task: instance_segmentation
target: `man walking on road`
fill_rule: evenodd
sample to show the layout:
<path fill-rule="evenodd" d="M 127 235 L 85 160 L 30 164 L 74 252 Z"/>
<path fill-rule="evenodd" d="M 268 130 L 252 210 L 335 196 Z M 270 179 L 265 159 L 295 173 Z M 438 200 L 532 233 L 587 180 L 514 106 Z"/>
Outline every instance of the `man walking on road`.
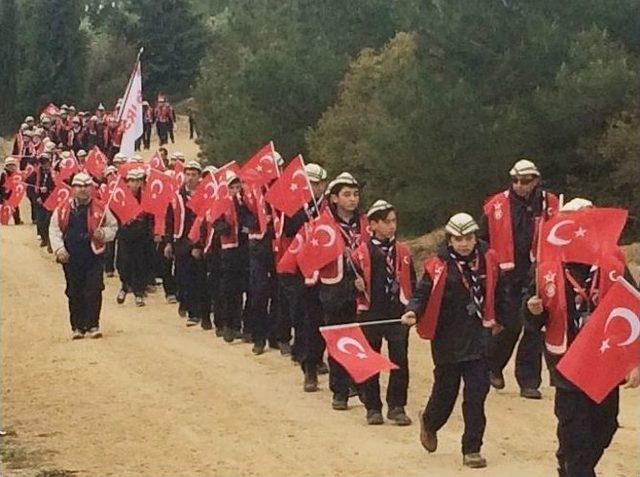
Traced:
<path fill-rule="evenodd" d="M 81 339 L 86 335 L 90 338 L 100 338 L 99 319 L 102 302 L 103 278 L 103 255 L 105 248 L 105 243 L 114 239 L 118 224 L 111 212 L 92 198 L 91 190 L 92 178 L 87 174 L 82 172 L 75 175 L 72 181 L 73 191 L 73 199 L 60 205 L 52 214 L 49 231 L 50 243 L 58 262 L 62 264 L 66 281 L 66 294 L 68 298 L 72 336 L 72 340 Z"/>

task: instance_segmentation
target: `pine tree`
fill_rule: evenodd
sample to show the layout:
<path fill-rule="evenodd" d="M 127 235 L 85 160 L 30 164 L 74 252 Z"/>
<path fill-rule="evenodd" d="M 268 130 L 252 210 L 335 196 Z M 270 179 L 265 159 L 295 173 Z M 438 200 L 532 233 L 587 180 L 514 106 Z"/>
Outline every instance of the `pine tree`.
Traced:
<path fill-rule="evenodd" d="M 0 109 L 0 132 L 8 132 L 15 128 L 17 110 L 14 102 L 17 95 L 17 73 L 19 65 L 17 34 L 19 28 L 18 21 L 18 12 L 16 0 L 0 0 L 0 30 L 2 32 L 2 40 L 0 43 L 0 103 L 3 105 Z"/>

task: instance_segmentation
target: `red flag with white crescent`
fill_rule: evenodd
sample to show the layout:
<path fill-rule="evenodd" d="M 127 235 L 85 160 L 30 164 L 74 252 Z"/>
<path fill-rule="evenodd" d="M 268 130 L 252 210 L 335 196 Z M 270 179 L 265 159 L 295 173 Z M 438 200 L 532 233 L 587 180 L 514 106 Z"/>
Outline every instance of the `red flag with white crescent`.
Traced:
<path fill-rule="evenodd" d="M 109 207 L 112 212 L 120 219 L 121 223 L 125 224 L 131 221 L 137 217 L 143 212 L 142 208 L 130 189 L 126 186 L 125 182 L 121 177 L 111 192 Z"/>
<path fill-rule="evenodd" d="M 620 384 L 627 374 L 640 364 L 640 293 L 625 280 L 619 277 L 617 282 L 613 285 L 602 299 L 557 366 L 558 371 L 582 390 L 597 403 L 601 403 L 615 387 Z"/>
<path fill-rule="evenodd" d="M 340 231 L 338 230 L 334 220 L 330 213 L 325 212 L 312 223 L 312 230 L 302 249 L 297 255 L 297 261 L 300 269 L 305 277 L 311 277 L 313 273 L 339 257 L 345 251 L 345 243 Z"/>
<path fill-rule="evenodd" d="M 154 216 L 164 214 L 174 194 L 174 183 L 170 177 L 155 169 L 150 169 L 145 185 L 142 191 L 141 200 L 141 205 L 143 210 L 154 215 Z"/>
<path fill-rule="evenodd" d="M 43 204 L 43 205 L 47 210 L 52 211 L 56 208 L 61 204 L 71 199 L 72 191 L 71 187 L 65 183 L 59 183 L 56 187 L 48 197 Z"/>
<path fill-rule="evenodd" d="M 97 178 L 101 178 L 107 165 L 108 161 L 106 155 L 97 147 L 99 146 L 95 146 L 88 154 L 85 161 L 85 168 L 93 177 Z"/>
<path fill-rule="evenodd" d="M 157 150 L 150 159 L 148 164 L 152 167 L 151 168 L 159 170 L 164 172 L 166 169 L 165 165 L 159 152 Z"/>
<path fill-rule="evenodd" d="M 272 205 L 279 210 L 285 213 L 288 217 L 292 217 L 295 213 L 312 200 L 312 195 L 303 162 L 302 156 L 298 155 L 289 163 L 283 171 L 281 176 L 273 183 L 265 195 L 265 199 Z"/>
<path fill-rule="evenodd" d="M 320 331 L 326 343 L 329 355 L 343 366 L 356 383 L 361 383 L 382 371 L 397 370 L 398 366 L 382 355 L 373 350 L 359 325 L 340 327 L 320 327 Z"/>
<path fill-rule="evenodd" d="M 240 169 L 240 177 L 245 183 L 257 186 L 267 185 L 272 180 L 277 178 L 279 174 L 275 153 L 275 149 L 272 140 L 254 154 Z"/>
<path fill-rule="evenodd" d="M 13 207 L 12 207 L 6 203 L 3 203 L 5 204 L 0 205 L 0 224 L 3 225 L 8 225 L 13 213 Z"/>

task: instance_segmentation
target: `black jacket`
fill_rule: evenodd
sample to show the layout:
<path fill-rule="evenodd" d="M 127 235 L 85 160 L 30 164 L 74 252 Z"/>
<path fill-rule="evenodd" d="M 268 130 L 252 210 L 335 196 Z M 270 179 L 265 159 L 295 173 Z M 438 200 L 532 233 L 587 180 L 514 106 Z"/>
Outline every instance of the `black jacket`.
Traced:
<path fill-rule="evenodd" d="M 475 360 L 487 357 L 488 351 L 488 344 L 491 331 L 483 326 L 482 322 L 475 314 L 471 315 L 467 307 L 472 301 L 470 293 L 463 283 L 460 272 L 455 262 L 451 257 L 449 247 L 443 246 L 439 251 L 438 256 L 447 263 L 447 277 L 438 321 L 434 337 L 431 344 L 431 348 L 434 364 L 439 365 Z M 411 300 L 406 310 L 415 312 L 418 317 L 422 314 L 429 300 L 432 286 L 432 279 L 426 273 L 418 283 Z M 495 307 L 497 317 L 506 310 L 508 297 L 505 291 L 505 280 L 500 275 L 496 288 Z M 486 267 L 484 255 L 488 247 L 485 242 L 478 241 L 477 249 L 480 254 L 480 276 L 484 275 Z"/>

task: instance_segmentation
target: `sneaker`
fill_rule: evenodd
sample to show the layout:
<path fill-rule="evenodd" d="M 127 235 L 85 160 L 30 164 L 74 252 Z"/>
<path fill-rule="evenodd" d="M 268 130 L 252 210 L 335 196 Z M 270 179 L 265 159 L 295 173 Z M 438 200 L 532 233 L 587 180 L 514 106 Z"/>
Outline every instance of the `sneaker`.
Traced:
<path fill-rule="evenodd" d="M 84 333 L 80 330 L 73 330 L 71 339 L 74 340 L 84 339 Z"/>
<path fill-rule="evenodd" d="M 255 342 L 252 349 L 253 354 L 258 355 L 260 355 L 264 353 L 265 349 L 265 343 L 263 342 Z"/>
<path fill-rule="evenodd" d="M 175 295 L 167 295 L 166 300 L 167 303 L 169 304 L 173 304 L 177 303 L 177 299 Z"/>
<path fill-rule="evenodd" d="M 193 316 L 189 316 L 187 320 L 186 325 L 187 327 L 191 327 L 199 324 L 200 323 L 200 319 L 197 317 Z"/>
<path fill-rule="evenodd" d="M 388 410 L 387 415 L 387 419 L 393 421 L 396 425 L 401 426 L 407 426 L 412 423 L 411 419 L 407 416 L 403 407 L 395 407 Z"/>
<path fill-rule="evenodd" d="M 334 395 L 332 401 L 332 409 L 335 410 L 347 410 L 348 408 L 348 398 L 344 398 L 339 396 Z"/>
<path fill-rule="evenodd" d="M 279 342 L 278 344 L 279 346 L 280 352 L 282 356 L 290 356 L 292 352 L 292 349 L 291 345 L 287 342 Z"/>
<path fill-rule="evenodd" d="M 317 371 L 314 367 L 310 367 L 305 370 L 304 377 L 304 381 L 303 388 L 304 392 L 313 392 L 318 391 L 318 380 Z"/>
<path fill-rule="evenodd" d="M 50 244 L 48 244 L 46 249 L 49 254 L 52 254 L 53 252 L 53 250 Z"/>
<path fill-rule="evenodd" d="M 369 410 L 367 411 L 366 420 L 368 425 L 380 425 L 384 424 L 384 420 L 381 411 L 377 410 Z"/>
<path fill-rule="evenodd" d="M 420 440 L 422 445 L 428 452 L 432 453 L 436 451 L 438 444 L 437 436 L 436 432 L 431 431 L 427 430 L 424 420 L 424 412 L 420 411 L 419 415 L 420 427 Z"/>
<path fill-rule="evenodd" d="M 540 391 L 538 389 L 532 388 L 521 388 L 520 392 L 520 396 L 527 399 L 539 400 L 542 399 L 542 395 Z"/>
<path fill-rule="evenodd" d="M 213 327 L 211 320 L 207 316 L 207 318 L 201 320 L 201 323 L 200 323 L 203 330 L 211 330 Z"/>
<path fill-rule="evenodd" d="M 97 339 L 102 337 L 102 334 L 98 327 L 93 327 L 87 332 L 87 336 L 91 339 Z"/>
<path fill-rule="evenodd" d="M 495 374 L 492 370 L 490 373 L 490 383 L 492 387 L 499 390 L 504 389 L 505 385 L 505 381 L 503 376 L 501 372 Z"/>
<path fill-rule="evenodd" d="M 323 360 L 318 366 L 317 371 L 319 375 L 324 375 L 329 373 L 329 370 L 327 365 Z"/>
<path fill-rule="evenodd" d="M 122 304 L 126 301 L 125 300 L 127 294 L 126 290 L 122 289 L 118 292 L 116 299 L 116 301 L 118 304 Z"/>
<path fill-rule="evenodd" d="M 135 305 L 139 307 L 145 306 L 145 302 L 143 297 L 139 296 L 136 296 L 135 299 Z"/>
<path fill-rule="evenodd" d="M 230 343 L 234 341 L 234 338 L 235 334 L 234 330 L 228 327 L 224 327 L 223 332 L 223 338 L 225 342 Z"/>
<path fill-rule="evenodd" d="M 483 468 L 487 466 L 486 458 L 482 457 L 480 453 L 472 453 L 463 455 L 463 465 L 472 468 Z"/>

